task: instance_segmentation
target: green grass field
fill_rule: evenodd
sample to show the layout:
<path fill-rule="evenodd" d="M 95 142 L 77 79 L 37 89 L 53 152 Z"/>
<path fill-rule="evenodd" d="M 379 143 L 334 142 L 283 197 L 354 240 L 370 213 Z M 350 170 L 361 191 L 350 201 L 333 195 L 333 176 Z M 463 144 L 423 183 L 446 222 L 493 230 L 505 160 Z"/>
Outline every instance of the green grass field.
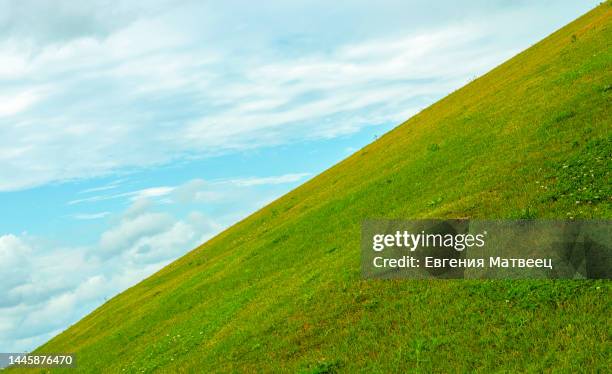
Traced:
<path fill-rule="evenodd" d="M 38 349 L 37 352 L 76 352 L 79 372 L 147 372 L 157 370 L 173 372 L 486 372 L 611 372 L 612 303 L 610 281 L 492 281 L 428 280 L 367 281 L 360 279 L 360 223 L 367 218 L 602 218 L 612 218 L 612 161 L 612 3 L 607 2 L 510 60 L 419 113 L 373 143 L 239 223 L 137 285 L 119 295 Z"/>

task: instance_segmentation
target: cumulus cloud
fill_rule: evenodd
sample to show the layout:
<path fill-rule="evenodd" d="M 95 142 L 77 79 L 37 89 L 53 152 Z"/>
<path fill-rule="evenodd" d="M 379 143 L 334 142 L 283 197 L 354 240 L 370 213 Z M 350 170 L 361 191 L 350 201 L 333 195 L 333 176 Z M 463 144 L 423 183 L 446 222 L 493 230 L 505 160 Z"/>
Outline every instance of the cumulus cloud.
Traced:
<path fill-rule="evenodd" d="M 20 238 L 14 235 L 10 234 L 0 236 L 0 273 L 3 279 L 0 283 L 0 294 L 5 295 L 0 300 L 0 309 L 4 304 L 9 304 L 18 300 L 15 294 L 11 292 L 13 288 L 27 282 L 30 276 L 29 270 L 27 266 L 29 259 L 33 254 L 31 248 Z"/>
<path fill-rule="evenodd" d="M 100 250 L 98 254 L 102 256 L 111 256 L 124 249 L 132 246 L 138 240 L 145 236 L 158 232 L 172 223 L 172 217 L 164 213 L 145 213 L 133 217 L 123 219 L 120 224 L 103 233 L 101 237 L 99 246 Z"/>
<path fill-rule="evenodd" d="M 73 218 L 83 220 L 106 218 L 110 224 L 91 245 L 70 247 L 52 246 L 39 238 L 10 234 L 0 235 L 0 272 L 4 280 L 0 284 L 0 351 L 19 351 L 33 348 L 88 313 L 108 298 L 130 286 L 207 240 L 231 223 L 262 206 L 278 194 L 269 192 L 256 192 L 262 187 L 276 187 L 299 182 L 308 177 L 310 173 L 291 173 L 280 175 L 209 180 L 195 179 L 176 186 L 153 186 L 132 191 L 115 193 L 108 196 L 119 196 L 131 204 L 118 215 L 107 212 L 76 214 Z M 76 196 L 114 191 L 116 182 L 76 192 Z M 221 209 L 214 217 L 195 208 L 226 203 L 234 204 L 232 209 Z M 167 204 L 160 204 L 159 199 L 167 199 Z M 180 207 L 187 209 L 181 214 Z"/>
<path fill-rule="evenodd" d="M 97 244 L 84 247 L 48 247 L 44 243 L 22 235 L 6 234 L 0 236 L 0 272 L 4 280 L 0 284 L 0 351 L 9 352 L 28 350 L 45 341 L 82 317 L 110 297 L 141 280 L 179 256 L 194 248 L 224 227 L 201 212 L 191 212 L 179 219 L 167 213 L 159 213 L 152 210 L 154 206 L 147 200 L 138 200 L 131 205 L 114 225 L 101 234 Z"/>

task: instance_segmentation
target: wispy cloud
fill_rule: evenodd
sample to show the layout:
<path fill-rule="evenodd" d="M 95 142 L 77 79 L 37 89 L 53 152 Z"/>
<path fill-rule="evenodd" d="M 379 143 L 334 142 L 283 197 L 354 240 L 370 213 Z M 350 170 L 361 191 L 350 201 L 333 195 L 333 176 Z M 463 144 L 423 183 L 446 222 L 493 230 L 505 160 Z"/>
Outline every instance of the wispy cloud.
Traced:
<path fill-rule="evenodd" d="M 103 218 L 111 214 L 110 212 L 99 212 L 97 213 L 84 213 L 74 214 L 72 217 L 78 220 L 94 220 Z"/>
<path fill-rule="evenodd" d="M 90 188 L 80 191 L 79 190 L 79 194 L 89 194 L 89 193 L 105 191 L 118 188 L 125 180 L 123 179 L 119 179 L 121 180 L 116 180 L 112 182 L 102 186 Z"/>
<path fill-rule="evenodd" d="M 163 186 L 154 187 L 146 188 L 134 191 L 113 194 L 107 195 L 97 195 L 84 198 L 75 199 L 68 202 L 68 205 L 71 205 L 83 203 L 89 203 L 122 198 L 128 198 L 133 201 L 139 199 L 152 198 L 159 197 L 167 195 L 173 191 L 174 187 Z M 103 189 L 98 189 L 98 191 L 103 191 L 107 188 L 101 188 Z"/>
<path fill-rule="evenodd" d="M 127 194 L 133 201 L 141 199 L 161 197 L 170 194 L 176 187 L 162 186 L 159 187 L 154 187 L 143 189 Z"/>
<path fill-rule="evenodd" d="M 198 193 L 201 197 L 205 195 L 210 198 L 221 195 L 220 191 L 206 190 L 204 189 L 213 186 L 232 185 L 238 187 L 246 187 L 268 185 L 277 185 L 297 182 L 312 174 L 310 173 L 291 173 L 276 176 L 258 177 L 249 177 L 226 179 L 222 179 L 207 181 L 196 179 L 177 186 L 155 186 L 132 191 L 113 194 L 101 195 L 96 195 L 84 198 L 69 200 L 68 205 L 72 205 L 84 203 L 91 203 L 122 198 L 127 198 L 132 201 L 136 201 L 146 199 L 153 199 L 163 197 L 169 195 L 175 191 L 180 190 L 182 194 L 186 191 L 192 191 L 189 193 Z M 96 190 L 101 189 L 90 189 L 89 191 Z"/>
<path fill-rule="evenodd" d="M 200 157 L 314 139 L 328 139 L 355 132 L 364 127 L 401 122 L 434 100 L 498 63 L 551 30 L 551 25 L 566 20 L 549 20 L 536 10 L 550 7 L 549 2 L 485 7 L 481 4 L 446 4 L 439 9 L 442 15 L 432 16 L 426 1 L 392 2 L 373 10 L 369 2 L 296 2 L 266 6 L 226 4 L 222 2 L 185 2 L 180 7 L 162 0 L 152 3 L 135 1 L 111 8 L 96 2 L 80 3 L 60 1 L 51 6 L 36 2 L 10 1 L 0 4 L 0 64 L 0 173 L 0 191 L 17 190 L 57 181 L 100 176 L 168 163 L 188 157 Z M 300 20 L 310 18 L 319 20 L 317 28 Z M 358 27 L 350 21 L 363 18 Z M 44 21 L 32 14 L 45 14 Z M 480 9 L 489 9 L 484 18 Z"/>
<path fill-rule="evenodd" d="M 14 96 L 12 95 L 0 96 L 0 117 L 5 116 L 12 116 L 17 114 L 25 110 L 29 107 L 38 99 L 37 95 L 30 91 L 25 90 L 21 92 Z"/>
<path fill-rule="evenodd" d="M 220 183 L 226 183 L 233 184 L 239 186 L 271 185 L 280 184 L 290 183 L 299 181 L 312 174 L 310 173 L 293 173 L 279 176 L 265 177 L 256 177 L 233 179 L 222 181 L 217 182 Z"/>
<path fill-rule="evenodd" d="M 72 205 L 76 204 L 87 203 L 97 202 L 101 201 L 110 200 L 123 197 L 130 196 L 130 194 L 128 193 L 119 193 L 121 194 L 103 195 L 98 195 L 85 198 L 76 199 L 68 201 L 68 205 Z"/>

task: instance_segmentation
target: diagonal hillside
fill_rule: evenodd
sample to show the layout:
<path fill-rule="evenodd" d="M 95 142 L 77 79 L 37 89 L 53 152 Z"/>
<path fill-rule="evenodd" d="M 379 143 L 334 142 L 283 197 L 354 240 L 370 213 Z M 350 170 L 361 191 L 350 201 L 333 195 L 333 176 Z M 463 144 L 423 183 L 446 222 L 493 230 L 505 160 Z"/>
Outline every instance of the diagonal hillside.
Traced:
<path fill-rule="evenodd" d="M 612 152 L 612 7 L 609 1 L 478 79 L 426 109 L 365 148 L 232 227 L 149 278 L 117 296 L 37 350 L 41 352 L 76 352 L 81 371 L 133 372 L 156 369 L 206 372 L 225 371 L 269 372 L 274 371 L 406 371 L 415 370 L 448 372 L 465 371 L 606 371 L 610 361 L 610 286 L 608 281 L 370 281 L 360 280 L 359 259 L 360 222 L 366 218 L 477 217 L 481 218 L 586 217 L 612 218 L 610 168 Z"/>

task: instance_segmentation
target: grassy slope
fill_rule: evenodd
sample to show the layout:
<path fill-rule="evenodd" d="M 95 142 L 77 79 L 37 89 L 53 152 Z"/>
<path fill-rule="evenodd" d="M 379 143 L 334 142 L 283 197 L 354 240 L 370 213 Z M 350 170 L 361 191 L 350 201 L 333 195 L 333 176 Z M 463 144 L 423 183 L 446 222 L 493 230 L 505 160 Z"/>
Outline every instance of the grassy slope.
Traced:
<path fill-rule="evenodd" d="M 360 222 L 367 217 L 612 217 L 610 176 L 612 99 L 612 6 L 607 2 L 531 48 L 425 110 L 370 145 L 236 225 L 138 285 L 122 293 L 38 350 L 52 352 L 77 352 L 80 369 L 113 371 L 150 369 L 220 371 L 322 371 L 326 369 L 379 371 L 417 369 L 443 371 L 529 371 L 553 368 L 565 371 L 610 369 L 610 283 L 602 281 L 361 281 L 359 269 Z"/>

